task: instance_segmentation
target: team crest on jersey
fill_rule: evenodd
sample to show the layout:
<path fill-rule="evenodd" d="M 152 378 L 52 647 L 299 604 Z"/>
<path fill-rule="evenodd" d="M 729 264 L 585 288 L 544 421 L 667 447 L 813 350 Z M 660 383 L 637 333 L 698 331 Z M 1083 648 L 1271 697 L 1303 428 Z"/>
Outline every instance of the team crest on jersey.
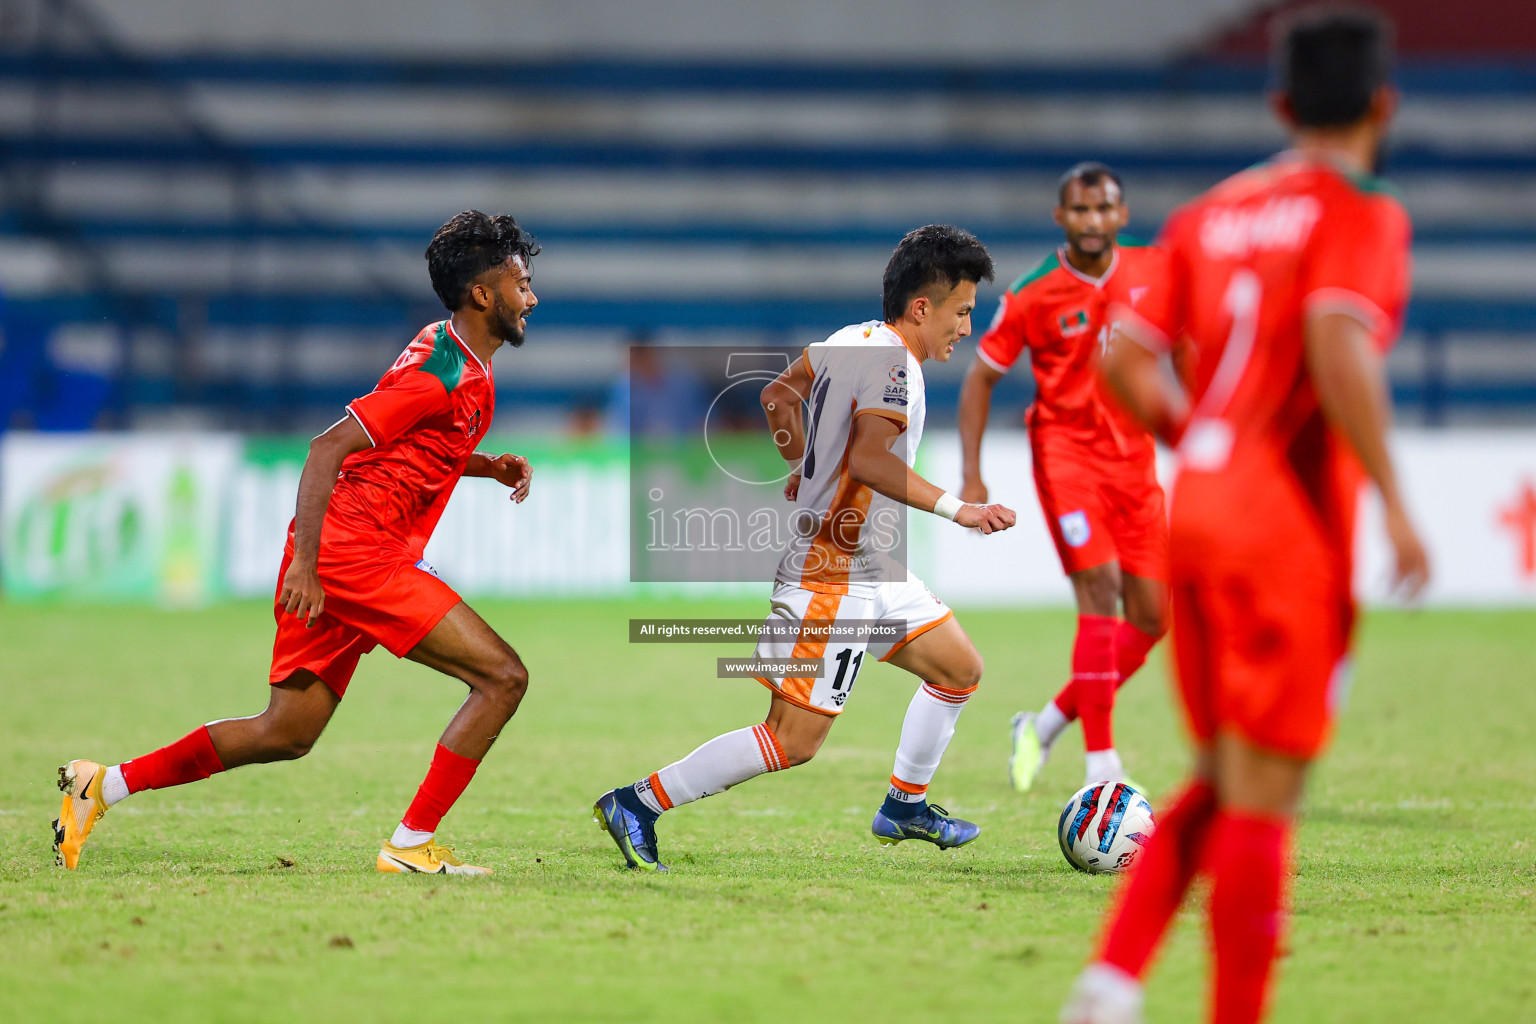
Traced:
<path fill-rule="evenodd" d="M 1058 520 L 1063 539 L 1068 546 L 1075 548 L 1081 547 L 1090 540 L 1091 529 L 1085 513 L 1080 510 L 1061 515 Z"/>
<path fill-rule="evenodd" d="M 890 367 L 888 376 L 891 383 L 886 386 L 883 397 L 886 403 L 904 406 L 908 405 L 908 392 L 907 388 L 908 370 L 904 364 L 897 364 Z"/>
<path fill-rule="evenodd" d="M 1086 310 L 1079 310 L 1072 313 L 1060 316 L 1057 321 L 1062 337 L 1066 338 L 1080 335 L 1088 331 L 1090 327 L 1089 318 Z"/>

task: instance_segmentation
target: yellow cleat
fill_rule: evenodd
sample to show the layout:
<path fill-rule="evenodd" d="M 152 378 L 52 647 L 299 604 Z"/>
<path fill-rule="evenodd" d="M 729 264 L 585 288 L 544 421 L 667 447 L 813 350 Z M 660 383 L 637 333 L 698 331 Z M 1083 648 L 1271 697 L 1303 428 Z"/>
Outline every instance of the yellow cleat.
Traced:
<path fill-rule="evenodd" d="M 451 847 L 443 846 L 429 840 L 419 846 L 404 848 L 398 847 L 387 841 L 383 844 L 376 863 L 377 871 L 387 873 L 418 873 L 460 875 L 489 875 L 493 873 L 493 869 L 465 864 L 455 856 Z"/>
<path fill-rule="evenodd" d="M 59 778 L 58 787 L 64 794 L 60 816 L 53 821 L 54 833 L 53 848 L 57 864 L 71 870 L 77 867 L 81 849 L 94 826 L 109 809 L 101 796 L 105 773 L 104 767 L 96 762 L 81 759 L 72 761 L 58 769 Z"/>
<path fill-rule="evenodd" d="M 1011 787 L 1018 792 L 1028 792 L 1049 757 L 1050 747 L 1041 743 L 1036 724 L 1037 714 L 1029 712 L 1020 712 L 1012 718 L 1012 740 L 1013 752 L 1009 762 L 1009 774 Z"/>

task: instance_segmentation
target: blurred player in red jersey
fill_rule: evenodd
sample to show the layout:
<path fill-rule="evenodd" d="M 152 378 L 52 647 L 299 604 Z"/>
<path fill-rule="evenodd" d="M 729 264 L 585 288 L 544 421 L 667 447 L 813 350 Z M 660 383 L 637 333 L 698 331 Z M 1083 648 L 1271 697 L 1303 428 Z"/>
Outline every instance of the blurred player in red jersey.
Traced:
<path fill-rule="evenodd" d="M 1163 270 L 1162 252 L 1118 242 L 1129 214 L 1119 177 L 1105 165 L 1089 162 L 1072 167 L 1060 180 L 1055 218 L 1067 242 L 1008 290 L 967 374 L 961 392 L 959 417 L 964 475 L 961 498 L 985 503 L 989 491 L 981 476 L 980 449 L 994 386 L 1027 348 L 1037 387 L 1036 400 L 1026 414 L 1037 494 L 1064 569 L 1072 582 L 1079 614 L 1069 682 L 1039 713 L 1021 713 L 1014 718 L 1010 781 L 1018 791 L 1030 789 L 1056 738 L 1075 717 L 1083 719 L 1087 783 L 1121 780 L 1125 772 L 1113 742 L 1111 718 L 1116 691 L 1142 664 L 1165 630 L 1167 529 L 1164 494 L 1156 479 L 1154 443 L 1149 433 L 1103 391 L 1096 371 L 1108 334 L 1105 314 L 1112 300 L 1134 305 Z"/>
<path fill-rule="evenodd" d="M 1182 466 L 1171 509 L 1170 578 L 1176 672 L 1197 755 L 1193 779 L 1159 815 L 1158 828 L 1119 894 L 1092 964 L 1085 970 L 1061 1019 L 1072 1024 L 1139 1022 L 1142 978 L 1183 896 L 1199 870 L 1210 874 L 1209 914 L 1215 975 L 1209 1019 L 1219 1024 L 1249 1024 L 1264 1017 L 1273 963 L 1283 929 L 1289 838 L 1309 765 L 1324 749 L 1346 680 L 1354 610 L 1351 592 L 1353 526 L 1360 485 L 1367 476 L 1380 492 L 1399 585 L 1414 595 L 1428 579 L 1428 562 L 1399 492 L 1386 440 L 1389 412 L 1382 358 L 1399 331 L 1408 291 L 1409 223 L 1403 207 L 1370 172 L 1397 100 L 1389 84 L 1390 28 L 1369 13 L 1315 8 L 1290 21 L 1279 36 L 1277 111 L 1292 136 L 1292 149 L 1219 185 L 1172 215 L 1161 239 L 1170 259 L 1168 279 L 1136 306 L 1112 309 L 1115 332 L 1103 372 L 1137 414 L 1177 446 Z M 1157 355 L 1176 350 L 1189 397 L 1162 376 Z"/>
<path fill-rule="evenodd" d="M 531 260 L 540 247 L 512 218 L 469 211 L 456 216 L 437 231 L 425 253 L 433 288 L 452 315 L 423 329 L 371 392 L 348 405 L 348 415 L 311 442 L 277 587 L 269 708 L 257 716 L 211 722 L 167 747 L 112 767 L 77 759 L 59 769 L 65 795 L 54 841 L 57 863 L 73 870 L 88 833 L 108 808 L 132 793 L 189 783 L 237 766 L 298 758 L 308 752 L 338 707 L 361 656 L 379 645 L 467 683 L 469 696 L 443 733 L 424 783 L 376 862 L 378 871 L 487 875 L 490 870 L 465 864 L 433 839 L 438 823 L 462 792 L 524 694 L 529 676 L 518 656 L 423 560 L 423 550 L 460 476 L 489 477 L 510 488 L 517 503 L 527 496 L 532 470 L 521 456 L 480 454 L 474 448 L 488 431 L 494 410 L 493 354 L 504 344 L 522 345 L 527 314 L 538 304 L 531 287 Z"/>

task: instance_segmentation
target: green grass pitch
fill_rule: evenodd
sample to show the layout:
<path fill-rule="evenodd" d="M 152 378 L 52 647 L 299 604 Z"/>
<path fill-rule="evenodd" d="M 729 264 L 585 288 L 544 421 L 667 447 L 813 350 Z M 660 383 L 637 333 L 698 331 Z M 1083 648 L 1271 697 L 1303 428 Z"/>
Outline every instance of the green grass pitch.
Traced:
<path fill-rule="evenodd" d="M 174 739 L 202 721 L 260 711 L 272 628 L 265 607 L 241 603 L 198 612 L 0 607 L 0 1014 L 7 1021 L 195 1022 L 724 1021 L 891 1019 L 1050 1022 L 1089 947 L 1112 883 L 1071 872 L 1055 847 L 1053 823 L 1082 771 L 1076 730 L 1062 742 L 1036 793 L 1020 798 L 1005 785 L 1008 717 L 1053 693 L 1066 668 L 1073 619 L 1065 612 L 961 612 L 989 667 L 933 787 L 933 797 L 985 828 L 975 845 L 947 853 L 914 842 L 886 851 L 868 836 L 913 681 L 891 666 L 870 667 L 818 760 L 667 815 L 659 829 L 669 876 L 630 874 L 588 811 L 598 793 L 660 767 L 716 733 L 760 721 L 768 696 L 754 683 L 713 679 L 714 657 L 746 652 L 701 645 L 627 645 L 626 619 L 645 615 L 757 616 L 762 602 L 483 604 L 482 613 L 521 650 L 533 673 L 530 695 L 441 833 L 472 861 L 497 869 L 489 880 L 378 876 L 372 858 L 414 792 L 438 733 L 462 696 L 458 685 L 379 651 L 367 658 L 329 731 L 304 761 L 241 769 L 183 789 L 135 796 L 100 823 L 75 874 L 52 867 L 48 823 L 58 810 L 53 769 L 70 756 L 117 761 Z M 1352 704 L 1310 794 L 1298 849 L 1295 914 L 1274 1020 L 1283 1022 L 1536 1021 L 1536 754 L 1533 749 L 1532 613 L 1373 614 L 1364 627 Z M 1178 780 L 1186 755 L 1159 654 L 1123 694 L 1117 732 L 1130 769 L 1158 794 Z M 1199 903 L 1187 910 L 1151 982 L 1150 1020 L 1195 1021 L 1205 981 Z"/>

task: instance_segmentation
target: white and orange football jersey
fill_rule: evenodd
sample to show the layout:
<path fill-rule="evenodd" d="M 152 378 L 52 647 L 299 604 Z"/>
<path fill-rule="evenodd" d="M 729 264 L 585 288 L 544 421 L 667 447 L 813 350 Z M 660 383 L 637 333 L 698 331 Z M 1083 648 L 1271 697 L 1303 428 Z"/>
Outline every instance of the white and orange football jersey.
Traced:
<path fill-rule="evenodd" d="M 925 418 L 924 378 L 920 364 L 896 329 L 878 320 L 847 327 L 806 349 L 803 358 L 812 377 L 808 406 L 805 455 L 792 527 L 792 538 L 779 566 L 775 580 L 826 593 L 846 593 L 848 584 L 905 581 L 906 506 L 849 478 L 848 455 L 855 421 L 862 415 L 877 415 L 898 423 L 903 432 L 891 449 L 910 466 L 914 464 Z"/>

